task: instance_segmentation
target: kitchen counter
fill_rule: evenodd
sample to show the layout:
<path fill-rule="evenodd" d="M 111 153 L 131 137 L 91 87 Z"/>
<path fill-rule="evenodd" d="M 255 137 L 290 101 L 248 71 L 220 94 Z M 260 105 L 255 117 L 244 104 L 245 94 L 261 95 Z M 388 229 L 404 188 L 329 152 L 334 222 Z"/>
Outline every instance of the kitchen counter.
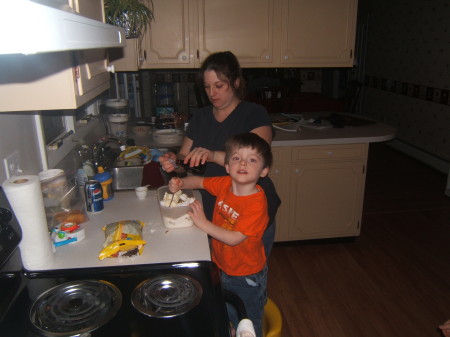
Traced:
<path fill-rule="evenodd" d="M 300 123 L 307 123 L 312 118 L 315 122 L 320 117 L 320 123 L 300 124 L 300 132 L 276 131 L 272 146 L 274 162 L 269 174 L 273 181 L 282 202 L 277 214 L 275 242 L 345 237 L 357 237 L 361 229 L 369 143 L 387 141 L 395 137 L 395 129 L 388 125 L 358 116 L 338 113 L 346 117 L 343 124 L 334 114 L 334 124 L 340 123 L 341 128 L 331 127 L 331 113 L 302 113 L 304 120 Z M 274 116 L 278 126 L 296 128 L 291 125 L 287 125 L 281 120 Z M 313 128 L 317 124 L 319 128 Z"/>
<path fill-rule="evenodd" d="M 156 195 L 156 190 L 149 190 L 146 198 L 142 200 L 138 199 L 134 191 L 116 191 L 114 199 L 104 202 L 104 211 L 94 214 L 88 214 L 90 220 L 82 225 L 86 232 L 86 237 L 82 242 L 56 247 L 55 262 L 46 269 L 47 270 L 95 267 L 103 267 L 165 263 L 199 261 L 210 261 L 210 253 L 207 235 L 195 226 L 177 229 L 168 229 L 164 227 L 157 202 Z M 102 227 L 107 224 L 121 220 L 139 220 L 145 223 L 143 231 L 143 238 L 146 242 L 142 255 L 131 257 L 107 258 L 103 260 L 98 260 L 98 255 L 102 248 L 105 237 Z M 200 194 L 196 192 L 196 198 L 200 199 Z"/>
<path fill-rule="evenodd" d="M 289 146 L 329 145 L 365 143 L 388 141 L 395 137 L 396 129 L 390 126 L 379 122 L 375 122 L 372 124 L 353 126 L 346 125 L 342 128 L 332 128 L 316 129 L 300 126 L 299 132 L 291 132 L 276 130 L 274 138 L 272 142 L 272 147 Z M 319 113 L 306 113 L 302 114 L 306 119 L 329 115 L 329 113 Z M 357 116 L 358 119 L 367 120 L 363 117 Z M 348 116 L 354 116 L 354 115 L 339 113 Z"/>
<path fill-rule="evenodd" d="M 342 128 L 333 128 L 315 129 L 301 126 L 298 132 L 288 132 L 275 129 L 275 134 L 271 147 L 290 146 L 326 145 L 335 144 L 335 145 L 344 144 L 367 143 L 388 141 L 394 138 L 396 131 L 394 127 L 378 122 L 372 121 L 375 123 L 366 125 L 354 126 L 346 125 Z M 146 145 L 152 148 L 170 149 L 171 151 L 180 147 L 182 142 L 167 144 L 159 144 L 154 142 L 151 135 L 135 135 L 130 132 L 130 138 L 133 138 L 138 146 Z M 306 119 L 315 118 L 330 115 L 330 112 L 306 112 L 300 114 Z M 344 113 L 338 113 L 341 115 L 364 120 L 373 121 L 363 116 Z M 271 116 L 282 116 L 278 114 L 271 114 Z"/>

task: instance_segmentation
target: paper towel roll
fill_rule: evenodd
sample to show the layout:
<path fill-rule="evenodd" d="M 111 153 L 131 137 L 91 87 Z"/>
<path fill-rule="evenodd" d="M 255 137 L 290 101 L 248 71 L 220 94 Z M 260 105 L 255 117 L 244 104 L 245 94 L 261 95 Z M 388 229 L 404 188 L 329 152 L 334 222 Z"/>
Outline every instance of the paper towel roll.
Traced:
<path fill-rule="evenodd" d="M 23 176 L 15 176 L 5 181 L 2 185 L 9 202 L 22 230 L 22 239 L 19 245 L 24 268 L 28 270 L 39 270 L 46 269 L 54 263 L 54 247 L 49 236 L 40 181 L 38 176 L 30 175 Z"/>

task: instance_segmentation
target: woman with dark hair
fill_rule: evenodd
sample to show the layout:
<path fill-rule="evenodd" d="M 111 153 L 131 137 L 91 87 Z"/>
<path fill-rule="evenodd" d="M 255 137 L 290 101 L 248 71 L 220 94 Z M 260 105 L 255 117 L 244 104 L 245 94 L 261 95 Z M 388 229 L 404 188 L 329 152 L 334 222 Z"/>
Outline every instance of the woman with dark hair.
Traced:
<path fill-rule="evenodd" d="M 224 148 L 225 141 L 232 136 L 243 133 L 250 132 L 257 134 L 271 145 L 272 139 L 272 130 L 271 121 L 266 110 L 263 106 L 244 100 L 246 88 L 240 65 L 235 55 L 229 51 L 213 53 L 207 57 L 203 63 L 199 73 L 199 78 L 211 104 L 194 113 L 189 123 L 178 157 L 184 158 L 184 162 L 192 167 L 208 162 L 203 176 L 207 177 L 216 176 L 223 176 L 227 174 L 223 164 L 225 155 Z M 281 202 L 270 178 L 266 176 L 257 183 L 264 189 L 268 199 L 269 215 L 269 223 L 263 238 L 266 256 L 268 258 L 270 254 L 275 233 L 275 214 Z M 174 172 L 183 173 L 183 168 L 174 168 L 173 161 L 177 156 L 173 153 L 166 153 L 159 161 L 166 172 Z M 201 191 L 203 204 L 207 218 L 211 220 L 214 207 L 215 198 L 205 191 Z"/>
<path fill-rule="evenodd" d="M 245 83 L 239 62 L 233 53 L 228 51 L 211 54 L 203 63 L 198 76 L 211 104 L 197 111 L 190 120 L 179 154 L 168 153 L 159 158 L 162 168 L 167 172 L 184 173 L 184 168 L 174 166 L 174 160 L 178 158 L 184 159 L 184 163 L 192 167 L 207 163 L 206 169 L 202 175 L 206 177 L 214 177 L 227 175 L 225 167 L 225 143 L 230 137 L 249 132 L 257 134 L 271 145 L 273 135 L 271 121 L 265 107 L 245 100 Z M 266 263 L 270 254 L 275 234 L 275 218 L 276 212 L 281 202 L 270 178 L 268 176 L 259 179 L 258 183 L 264 190 L 267 199 L 269 222 L 263 236 L 263 240 Z M 216 198 L 204 190 L 201 190 L 203 206 L 207 219 L 211 221 Z M 237 318 L 233 310 L 229 310 L 230 319 L 237 327 Z M 265 292 L 265 284 L 258 285 L 251 282 L 243 287 L 253 286 L 263 287 Z M 221 272 L 223 284 L 226 284 L 227 275 Z"/>

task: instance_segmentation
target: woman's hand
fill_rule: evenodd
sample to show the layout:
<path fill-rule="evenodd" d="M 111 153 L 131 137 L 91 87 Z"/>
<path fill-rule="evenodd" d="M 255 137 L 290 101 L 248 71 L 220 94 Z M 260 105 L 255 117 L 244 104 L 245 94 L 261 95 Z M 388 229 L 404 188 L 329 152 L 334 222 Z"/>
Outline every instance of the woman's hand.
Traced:
<path fill-rule="evenodd" d="M 200 147 L 196 147 L 198 148 L 195 148 L 186 155 L 184 159 L 184 163 L 189 164 L 190 167 L 199 166 L 197 165 L 203 164 L 208 161 L 210 162 L 214 162 L 215 158 L 215 151 L 212 151 L 205 148 Z"/>
<path fill-rule="evenodd" d="M 176 159 L 176 155 L 174 153 L 170 152 L 167 153 L 162 156 L 158 158 L 161 166 L 163 170 L 169 173 L 174 171 L 175 170 L 174 163 Z"/>
<path fill-rule="evenodd" d="M 169 182 L 168 186 L 169 190 L 171 193 L 175 193 L 182 189 L 183 184 L 183 180 L 177 177 L 173 177 Z"/>

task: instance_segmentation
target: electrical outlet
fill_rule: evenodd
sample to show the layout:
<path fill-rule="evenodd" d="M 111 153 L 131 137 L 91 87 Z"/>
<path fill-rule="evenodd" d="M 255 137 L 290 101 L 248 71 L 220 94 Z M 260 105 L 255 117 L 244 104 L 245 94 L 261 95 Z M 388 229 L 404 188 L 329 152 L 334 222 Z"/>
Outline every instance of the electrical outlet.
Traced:
<path fill-rule="evenodd" d="M 13 176 L 15 176 L 19 175 L 22 171 L 20 168 L 20 157 L 18 149 L 11 154 L 5 158 L 3 160 L 4 165 L 7 178 L 8 179 Z"/>

